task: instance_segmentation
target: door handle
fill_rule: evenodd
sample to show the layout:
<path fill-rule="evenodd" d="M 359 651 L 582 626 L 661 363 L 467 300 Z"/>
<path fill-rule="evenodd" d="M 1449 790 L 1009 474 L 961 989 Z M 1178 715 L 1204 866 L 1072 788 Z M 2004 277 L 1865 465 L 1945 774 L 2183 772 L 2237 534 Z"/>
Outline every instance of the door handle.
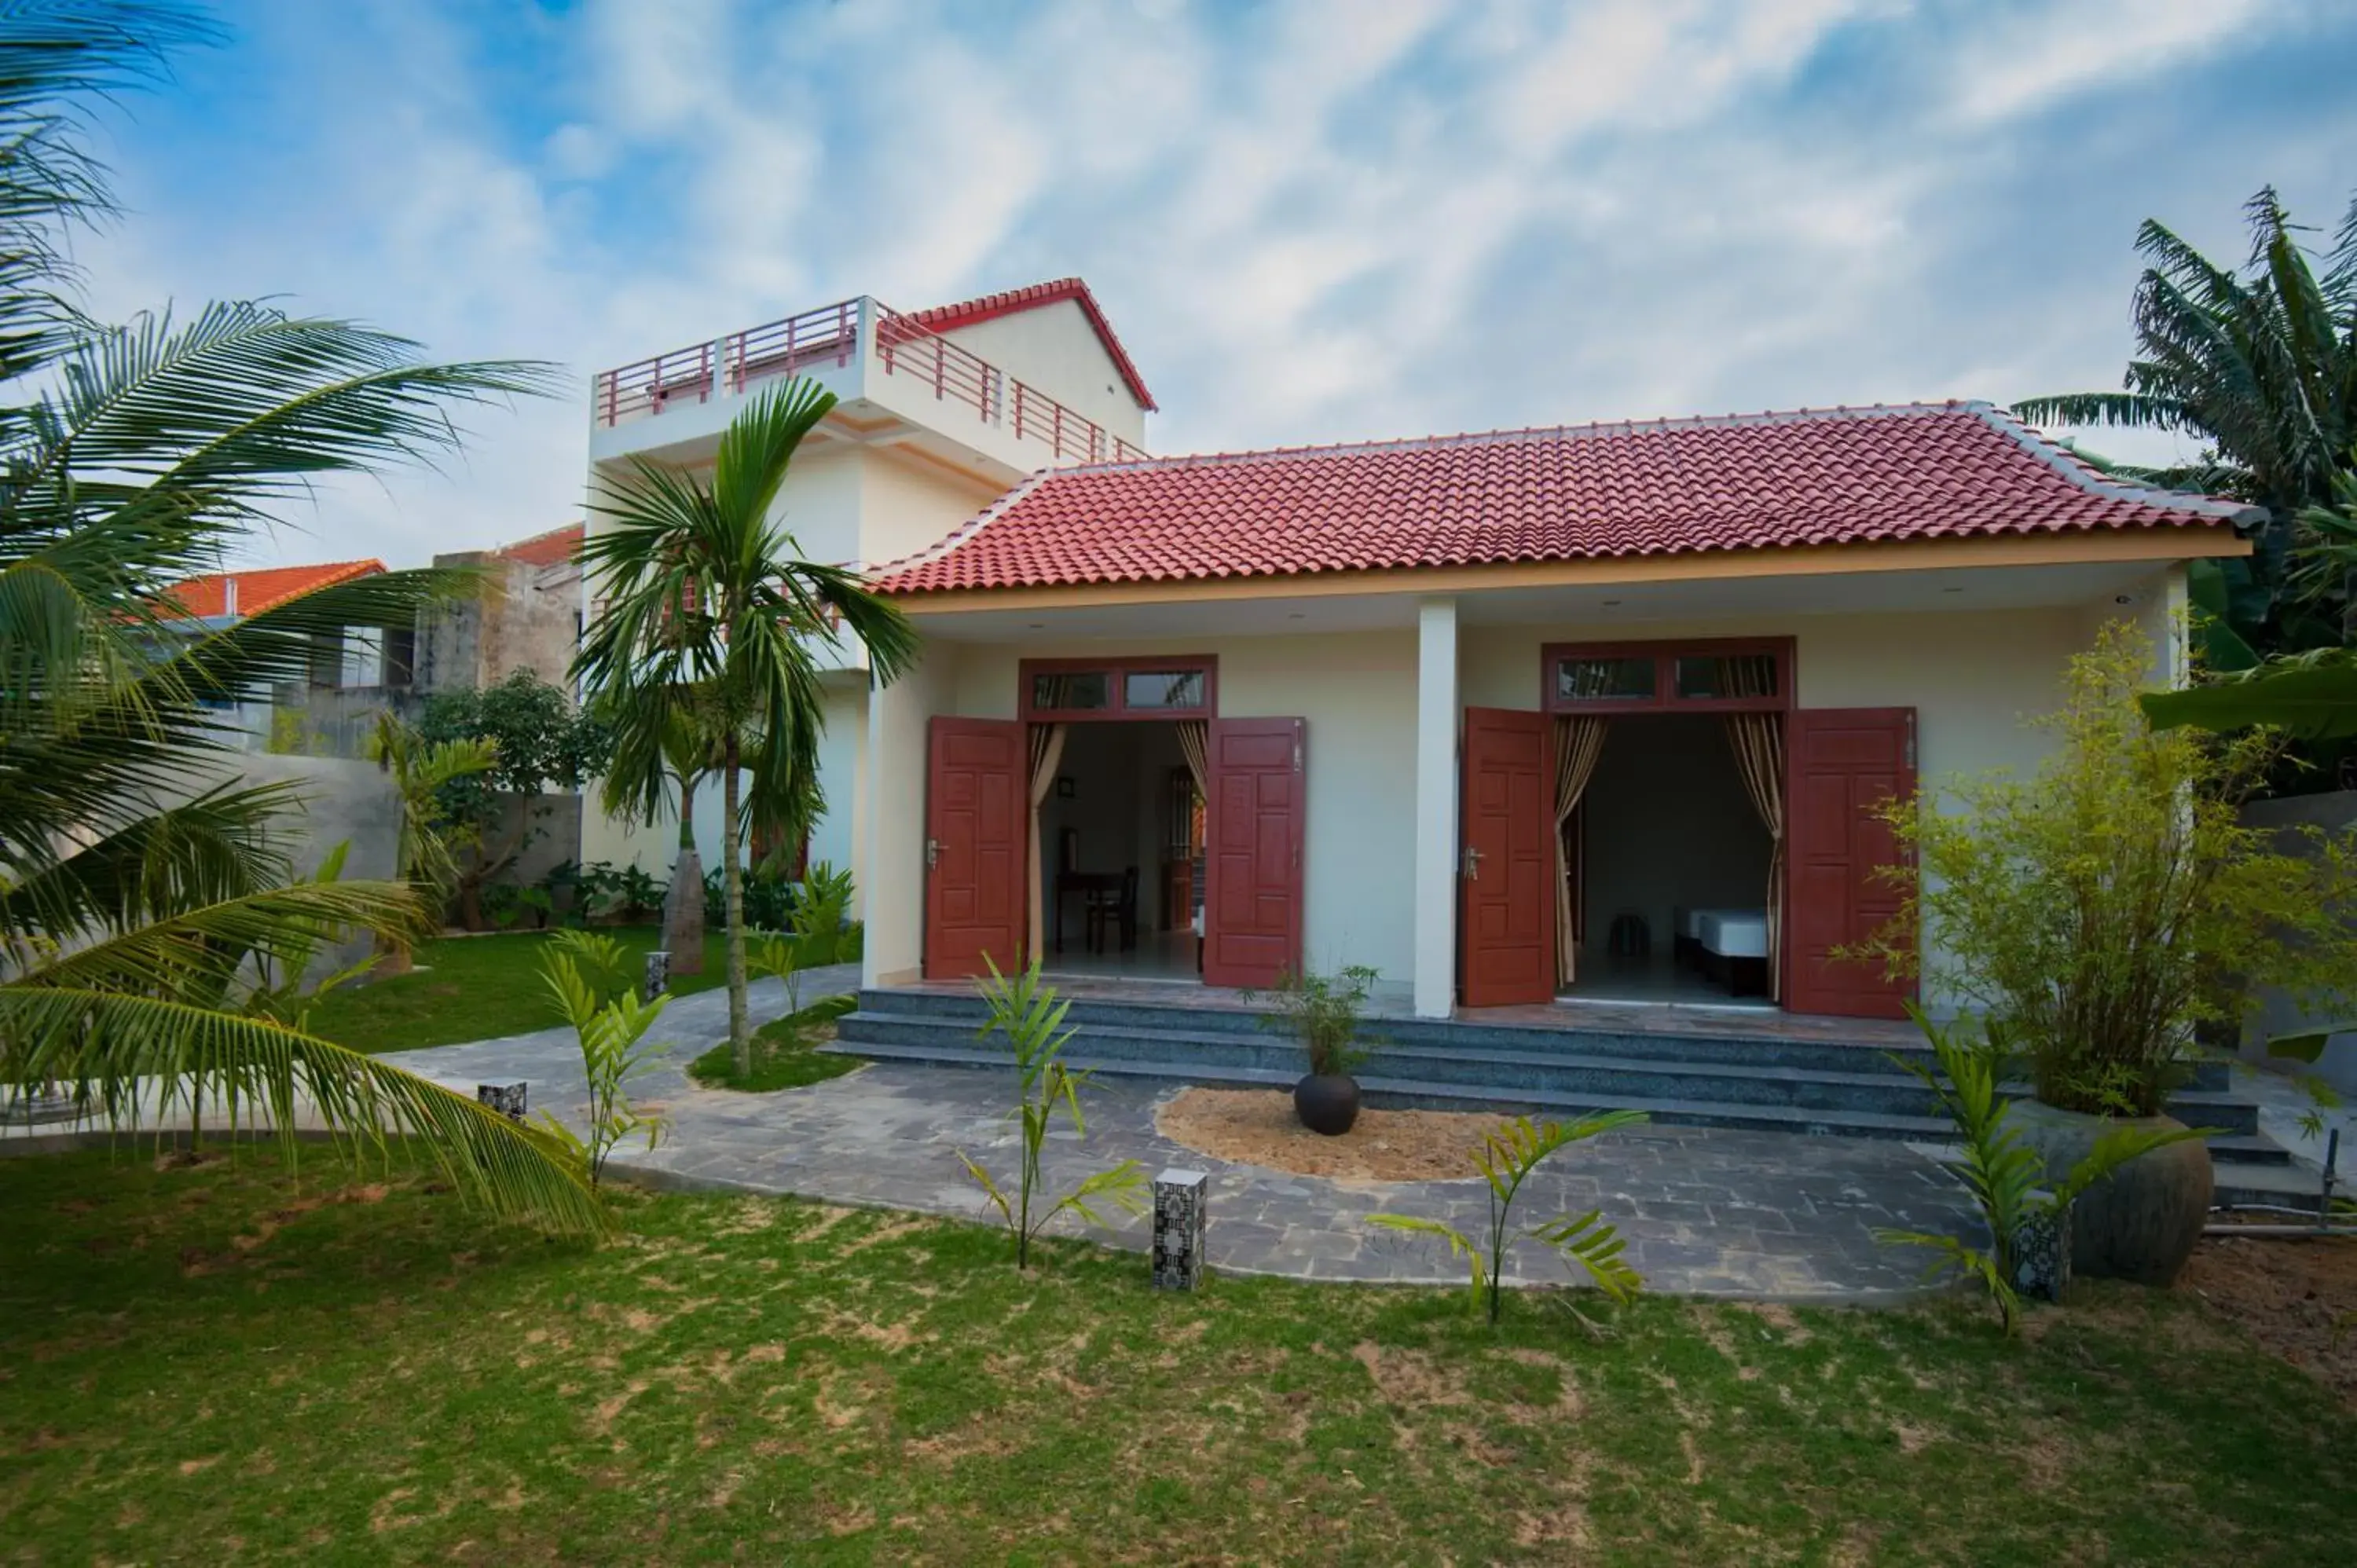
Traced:
<path fill-rule="evenodd" d="M 938 840 L 929 837 L 926 841 L 925 849 L 926 866 L 930 869 L 938 865 L 939 847 Z"/>
<path fill-rule="evenodd" d="M 1466 878 L 1470 881 L 1479 881 L 1479 865 L 1483 857 L 1482 853 L 1477 848 L 1469 845 L 1466 847 L 1464 863 Z"/>

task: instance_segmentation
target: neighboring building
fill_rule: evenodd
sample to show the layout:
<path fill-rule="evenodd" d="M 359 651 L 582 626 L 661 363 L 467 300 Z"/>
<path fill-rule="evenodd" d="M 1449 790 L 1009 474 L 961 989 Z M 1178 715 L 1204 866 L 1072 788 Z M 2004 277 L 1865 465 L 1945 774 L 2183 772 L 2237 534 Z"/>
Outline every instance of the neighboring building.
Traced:
<path fill-rule="evenodd" d="M 491 685 L 520 670 L 530 670 L 546 682 L 572 690 L 567 671 L 579 642 L 583 621 L 582 571 L 577 558 L 585 529 L 577 522 L 491 550 L 437 554 L 436 567 L 472 566 L 487 575 L 484 594 L 421 618 L 416 648 L 416 683 L 422 693 Z"/>
<path fill-rule="evenodd" d="M 720 435 L 748 392 L 788 372 L 817 379 L 840 399 L 824 423 L 804 441 L 776 505 L 806 559 L 862 565 L 898 558 L 933 543 L 1028 474 L 1049 463 L 1140 456 L 1151 395 L 1085 285 L 1073 278 L 905 315 L 861 296 L 610 371 L 596 380 L 591 410 L 591 486 L 603 484 L 634 456 L 707 473 Z M 827 728 L 822 780 L 830 809 L 813 831 L 807 853 L 842 866 L 858 862 L 868 677 L 863 650 L 855 647 L 826 652 Z M 640 865 L 660 876 L 673 859 L 676 823 L 647 829 L 589 815 L 582 859 Z M 696 834 L 705 865 L 718 865 L 720 790 L 706 788 L 696 795 Z"/>
<path fill-rule="evenodd" d="M 246 748 L 353 756 L 350 716 L 404 701 L 413 684 L 415 638 L 412 631 L 351 628 L 316 637 L 307 683 L 282 683 L 271 703 L 251 702 L 237 705 L 237 725 L 246 736 Z M 221 628 L 317 589 L 386 572 L 382 560 L 368 559 L 210 574 L 182 581 L 168 591 L 173 603 L 189 618 L 191 632 Z"/>
<path fill-rule="evenodd" d="M 1222 456 L 1151 458 L 1135 451 L 1150 402 L 1084 291 L 1060 284 L 986 318 L 988 358 L 966 307 L 904 318 L 864 299 L 601 377 L 591 443 L 597 466 L 629 452 L 693 466 L 708 456 L 745 382 L 791 368 L 826 379 L 845 399 L 780 502 L 808 556 L 865 564 L 925 636 L 920 666 L 872 696 L 855 656 L 834 677 L 823 779 L 832 807 L 813 848 L 858 875 L 870 987 L 959 978 L 1039 950 L 1051 972 L 1265 987 L 1288 969 L 1371 965 L 1418 1015 L 1571 997 L 1708 1001 L 1752 992 L 1797 1013 L 1893 1015 L 1900 993 L 1833 950 L 1874 930 L 1898 898 L 1874 874 L 1891 848 L 1867 808 L 1918 779 L 2038 761 L 2044 742 L 2020 720 L 2052 707 L 2064 665 L 2110 618 L 2130 618 L 2154 638 L 2159 682 L 2181 675 L 2186 562 L 2245 553 L 2250 508 L 2117 483 L 1986 404 L 1954 403 L 1583 426 Z M 1009 389 L 1021 377 L 1093 421 L 1079 445 L 1012 429 Z M 670 836 L 592 824 L 585 858 L 667 858 Z"/>

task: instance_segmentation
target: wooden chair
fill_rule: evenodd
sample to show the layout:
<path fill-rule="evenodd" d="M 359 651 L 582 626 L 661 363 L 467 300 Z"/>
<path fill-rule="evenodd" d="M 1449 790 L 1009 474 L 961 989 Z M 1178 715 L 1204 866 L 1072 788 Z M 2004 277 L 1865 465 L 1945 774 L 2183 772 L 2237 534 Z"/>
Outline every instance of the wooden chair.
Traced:
<path fill-rule="evenodd" d="M 1122 952 L 1133 950 L 1136 945 L 1139 867 L 1133 865 L 1125 867 L 1117 888 L 1098 888 L 1089 891 L 1085 909 L 1086 937 L 1090 952 L 1103 952 L 1103 940 L 1108 925 L 1114 929 Z"/>

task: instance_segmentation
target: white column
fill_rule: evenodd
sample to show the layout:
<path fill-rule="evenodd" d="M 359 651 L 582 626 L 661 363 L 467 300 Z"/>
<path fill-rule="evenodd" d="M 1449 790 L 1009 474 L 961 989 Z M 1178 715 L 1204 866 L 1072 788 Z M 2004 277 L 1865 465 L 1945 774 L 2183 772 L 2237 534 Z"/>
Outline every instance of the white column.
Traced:
<path fill-rule="evenodd" d="M 921 959 L 925 893 L 925 794 L 928 774 L 929 718 L 936 712 L 952 658 L 938 645 L 931 645 L 918 665 L 891 685 L 870 693 L 867 713 L 867 763 L 863 782 L 867 794 L 858 816 L 864 843 L 860 857 L 865 923 L 862 983 L 867 986 L 913 978 Z"/>
<path fill-rule="evenodd" d="M 1454 1004 L 1458 909 L 1457 883 L 1459 699 L 1458 693 L 1457 605 L 1453 598 L 1427 598 L 1419 602 L 1415 891 L 1415 895 L 1414 1010 L 1418 1016 L 1447 1018 Z"/>

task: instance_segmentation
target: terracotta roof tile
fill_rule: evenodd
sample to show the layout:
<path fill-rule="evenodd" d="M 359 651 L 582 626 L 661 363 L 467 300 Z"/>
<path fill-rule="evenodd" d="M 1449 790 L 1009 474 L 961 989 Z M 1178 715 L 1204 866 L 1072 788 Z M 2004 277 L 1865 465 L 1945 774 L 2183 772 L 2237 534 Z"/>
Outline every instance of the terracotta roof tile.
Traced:
<path fill-rule="evenodd" d="M 575 522 L 500 548 L 494 553 L 499 558 L 543 567 L 555 565 L 570 561 L 577 554 L 585 535 L 585 524 Z"/>
<path fill-rule="evenodd" d="M 166 592 L 184 614 L 199 618 L 253 615 L 318 588 L 386 571 L 381 559 L 362 560 L 204 575 L 187 579 Z M 233 607 L 230 586 L 233 581 L 235 587 Z"/>
<path fill-rule="evenodd" d="M 943 332 L 994 318 L 1071 300 L 1081 308 L 1141 409 L 1153 413 L 1157 406 L 1142 378 L 1083 279 L 1067 277 L 913 312 L 908 318 L 931 331 Z"/>
<path fill-rule="evenodd" d="M 2239 504 L 2149 489 L 2110 479 L 1986 403 L 1949 403 L 1538 429 L 1367 445 L 1140 460 L 1041 472 L 930 551 L 878 569 L 883 592 L 904 593 L 1544 562 L 1813 545 L 2168 526 L 2210 527 L 2258 515 Z"/>

